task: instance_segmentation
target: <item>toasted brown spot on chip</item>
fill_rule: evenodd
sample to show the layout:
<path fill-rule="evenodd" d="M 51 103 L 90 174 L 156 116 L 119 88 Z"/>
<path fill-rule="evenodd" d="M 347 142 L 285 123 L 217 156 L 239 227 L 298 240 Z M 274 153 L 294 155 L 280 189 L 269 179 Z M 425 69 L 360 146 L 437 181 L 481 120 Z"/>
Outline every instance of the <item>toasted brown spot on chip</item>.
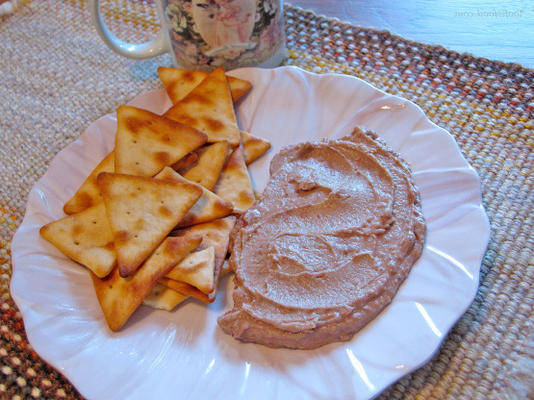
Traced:
<path fill-rule="evenodd" d="M 78 194 L 78 203 L 79 207 L 84 209 L 87 208 L 88 208 L 93 205 L 93 200 L 91 196 L 85 192 L 82 192 Z"/>
<path fill-rule="evenodd" d="M 211 130 L 216 131 L 223 129 L 224 125 L 221 121 L 210 118 L 204 118 L 203 120 L 205 123 Z"/>
<path fill-rule="evenodd" d="M 141 129 L 142 125 L 143 125 L 139 119 L 135 118 L 127 118 L 125 121 L 125 123 L 129 130 L 134 134 L 138 133 L 139 129 Z"/>
<path fill-rule="evenodd" d="M 72 235 L 78 235 L 82 232 L 83 228 L 81 225 L 77 224 L 74 224 L 72 228 Z"/>
<path fill-rule="evenodd" d="M 168 216 L 172 215 L 172 212 L 167 206 L 163 205 L 160 207 L 159 208 L 159 212 L 161 215 Z"/>
<path fill-rule="evenodd" d="M 180 251 L 181 247 L 183 247 L 181 243 L 177 241 L 173 240 L 166 240 L 163 247 L 162 246 L 161 250 L 164 255 L 171 256 L 175 255 L 176 253 Z M 199 239 L 197 234 L 194 238 L 193 236 L 192 239 L 197 240 Z"/>
<path fill-rule="evenodd" d="M 163 163 L 164 164 L 169 164 L 171 161 L 171 157 L 169 153 L 165 152 L 156 152 L 154 155 L 155 159 L 159 162 Z"/>
<path fill-rule="evenodd" d="M 239 199 L 244 202 L 245 202 L 248 200 L 255 200 L 255 198 L 249 193 L 251 192 L 245 191 L 241 191 L 239 195 Z"/>
<path fill-rule="evenodd" d="M 222 212 L 228 210 L 229 208 L 233 208 L 231 204 L 225 201 L 220 201 L 222 202 L 215 202 L 213 206 L 214 212 Z"/>
<path fill-rule="evenodd" d="M 193 71 L 187 71 L 182 74 L 182 79 L 185 81 L 190 81 L 188 82 L 195 81 L 195 72 Z"/>
<path fill-rule="evenodd" d="M 118 231 L 116 234 L 116 240 L 119 242 L 125 242 L 129 240 L 130 240 L 130 233 L 127 231 L 121 230 L 123 231 Z"/>
<path fill-rule="evenodd" d="M 189 94 L 186 100 L 188 102 L 192 102 L 204 105 L 206 106 L 212 104 L 212 100 L 208 97 L 197 93 L 192 93 L 190 94 Z"/>
<path fill-rule="evenodd" d="M 196 119 L 188 116 L 181 116 L 180 118 L 180 122 L 183 124 L 187 125 L 192 126 L 196 123 Z"/>

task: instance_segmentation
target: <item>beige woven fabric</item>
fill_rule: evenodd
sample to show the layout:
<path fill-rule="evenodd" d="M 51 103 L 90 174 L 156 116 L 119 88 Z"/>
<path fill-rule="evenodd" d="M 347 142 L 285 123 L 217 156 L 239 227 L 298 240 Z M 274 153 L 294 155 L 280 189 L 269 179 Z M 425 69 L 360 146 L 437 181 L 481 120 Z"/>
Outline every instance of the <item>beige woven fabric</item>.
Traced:
<path fill-rule="evenodd" d="M 483 181 L 483 201 L 491 221 L 492 237 L 481 268 L 480 288 L 473 304 L 450 333 L 437 353 L 429 363 L 389 388 L 381 399 L 444 399 L 481 398 L 509 399 L 533 397 L 534 318 L 533 217 L 534 201 L 533 186 L 534 108 L 533 71 L 454 53 L 441 48 L 421 45 L 381 32 L 348 26 L 287 6 L 286 10 L 288 58 L 286 62 L 317 72 L 333 71 L 358 76 L 391 93 L 403 96 L 419 104 L 431 119 L 454 135 L 467 159 L 478 171 Z M 57 152 L 78 136 L 89 123 L 145 90 L 160 86 L 156 72 L 157 65 L 170 65 L 169 56 L 163 56 L 147 61 L 133 61 L 114 54 L 102 43 L 91 26 L 87 3 L 80 1 L 43 0 L 28 3 L 13 15 L 0 18 L 0 175 L 2 179 L 0 192 L 0 398 L 80 398 L 75 389 L 58 373 L 41 361 L 28 344 L 20 315 L 8 292 L 11 271 L 9 243 L 23 216 L 27 194 Z M 102 5 L 111 28 L 121 36 L 138 42 L 148 39 L 157 30 L 157 20 L 151 1 L 123 0 Z"/>

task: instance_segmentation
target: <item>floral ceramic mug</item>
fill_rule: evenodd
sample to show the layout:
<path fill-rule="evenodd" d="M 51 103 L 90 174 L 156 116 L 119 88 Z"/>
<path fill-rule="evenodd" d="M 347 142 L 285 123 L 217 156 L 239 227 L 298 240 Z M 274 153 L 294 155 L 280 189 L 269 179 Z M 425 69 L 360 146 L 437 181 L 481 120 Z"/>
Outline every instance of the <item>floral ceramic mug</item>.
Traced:
<path fill-rule="evenodd" d="M 111 49 L 125 56 L 133 58 L 148 58 L 170 51 L 175 65 L 183 68 L 209 71 L 221 66 L 226 70 L 247 66 L 274 67 L 280 64 L 284 55 L 284 41 L 282 0 L 157 0 L 162 28 L 156 38 L 150 42 L 139 44 L 123 42 L 111 33 L 103 22 L 99 9 L 99 0 L 90 0 L 91 10 L 94 22 L 100 36 Z"/>

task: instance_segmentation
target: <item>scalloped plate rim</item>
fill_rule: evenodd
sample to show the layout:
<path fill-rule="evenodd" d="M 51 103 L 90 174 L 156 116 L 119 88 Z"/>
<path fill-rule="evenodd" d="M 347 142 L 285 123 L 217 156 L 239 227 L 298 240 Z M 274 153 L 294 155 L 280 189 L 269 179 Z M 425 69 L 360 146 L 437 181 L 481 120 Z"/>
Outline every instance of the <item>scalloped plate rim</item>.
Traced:
<path fill-rule="evenodd" d="M 430 121 L 421 108 L 414 103 L 399 96 L 389 94 L 375 87 L 369 83 L 359 78 L 335 73 L 319 74 L 312 73 L 293 66 L 289 66 L 270 70 L 263 70 L 274 74 L 284 70 L 313 77 L 312 79 L 320 79 L 326 76 L 333 78 L 352 79 L 379 93 L 384 97 L 395 98 L 404 103 L 422 117 L 429 126 L 452 138 L 449 132 Z M 47 171 L 32 187 L 31 192 L 40 188 L 47 179 L 48 172 L 55 164 L 61 162 L 61 157 L 69 152 L 72 146 L 83 146 L 88 127 L 81 136 L 57 153 L 51 161 Z M 428 362 L 439 349 L 442 342 L 446 338 L 446 334 L 443 335 L 435 346 L 434 350 L 418 363 L 403 371 L 398 377 L 379 388 L 372 394 L 373 398 L 397 380 Z M 24 230 L 22 228 L 29 217 L 27 208 L 23 221 L 17 230 L 12 240 L 13 251 L 12 258 L 13 267 L 12 282 L 16 277 L 18 268 L 17 245 Z M 469 307 L 475 297 L 478 288 L 480 267 L 480 262 L 479 267 L 468 296 L 464 297 L 463 308 L 449 328 L 449 331 L 462 316 Z M 481 262 L 487 246 L 490 233 L 489 222 L 479 195 L 479 204 L 484 224 L 484 234 L 480 240 L 481 246 L 478 258 Z M 18 306 L 25 322 L 29 315 L 32 306 L 24 296 L 11 289 L 11 295 Z M 65 370 L 57 361 L 42 354 L 43 359 L 61 372 L 69 379 L 73 378 L 69 371 Z M 471 171 L 477 176 L 480 189 L 480 178 L 474 169 L 465 159 L 461 153 L 458 144 L 454 141 L 456 148 L 464 163 L 465 168 Z M 248 72 L 261 73 L 257 68 L 244 68 L 239 70 L 230 71 L 229 74 L 239 76 Z M 31 329 L 28 338 L 32 346 L 39 341 L 37 332 Z M 144 95 L 162 89 L 158 89 L 138 94 L 134 100 Z M 111 115 L 107 114 L 93 121 L 91 125 Z M 39 343 L 34 349 L 39 353 Z M 76 386 L 76 382 L 71 382 Z"/>

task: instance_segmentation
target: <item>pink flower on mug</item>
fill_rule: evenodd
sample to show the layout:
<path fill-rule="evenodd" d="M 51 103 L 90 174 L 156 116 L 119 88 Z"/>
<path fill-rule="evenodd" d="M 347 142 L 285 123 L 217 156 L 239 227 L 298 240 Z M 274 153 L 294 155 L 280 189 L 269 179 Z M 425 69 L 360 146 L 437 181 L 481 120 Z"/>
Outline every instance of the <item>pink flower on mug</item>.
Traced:
<path fill-rule="evenodd" d="M 217 20 L 222 21 L 231 21 L 234 23 L 247 23 L 251 17 L 255 16 L 255 7 L 249 6 L 255 4 L 249 0 L 214 0 L 218 5 Z"/>
<path fill-rule="evenodd" d="M 198 63 L 199 65 L 203 65 L 207 64 L 210 60 L 210 58 L 201 53 L 198 56 Z"/>
<path fill-rule="evenodd" d="M 196 45 L 192 43 L 187 41 L 184 47 L 184 52 L 185 56 L 189 59 L 196 59 L 198 51 L 198 49 Z"/>
<path fill-rule="evenodd" d="M 256 7 L 255 2 L 248 0 L 220 0 L 220 8 L 216 19 L 219 21 L 218 30 L 219 41 L 221 45 L 227 44 L 248 43 L 253 30 L 256 13 Z"/>
<path fill-rule="evenodd" d="M 191 13 L 192 5 L 193 4 L 189 1 L 185 1 L 187 2 L 184 2 L 182 6 L 184 11 L 188 13 Z"/>
<path fill-rule="evenodd" d="M 273 23 L 272 23 L 268 26 L 261 32 L 260 37 L 260 45 L 261 47 L 272 46 L 270 45 L 274 42 L 273 31 Z"/>
<path fill-rule="evenodd" d="M 179 42 L 183 42 L 184 39 L 183 36 L 173 31 L 172 30 L 172 35 L 175 41 Z"/>

